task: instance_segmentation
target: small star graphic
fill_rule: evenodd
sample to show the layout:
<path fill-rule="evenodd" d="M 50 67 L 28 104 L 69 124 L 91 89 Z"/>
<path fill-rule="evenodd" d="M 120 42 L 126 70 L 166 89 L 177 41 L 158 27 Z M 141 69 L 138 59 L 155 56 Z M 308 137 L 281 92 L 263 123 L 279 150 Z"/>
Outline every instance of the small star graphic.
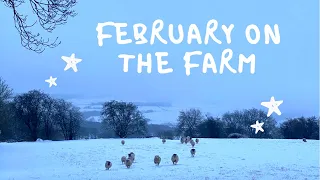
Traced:
<path fill-rule="evenodd" d="M 57 78 L 53 78 L 51 75 L 50 78 L 44 81 L 48 83 L 49 83 L 49 87 L 52 87 L 52 85 L 57 86 L 56 82 L 54 82 L 58 79 Z"/>
<path fill-rule="evenodd" d="M 283 103 L 283 100 L 277 101 L 276 102 L 273 96 L 272 96 L 270 100 L 270 102 L 262 102 L 261 105 L 268 108 L 268 112 L 267 117 L 271 116 L 271 115 L 274 111 L 277 115 L 281 115 L 281 112 L 278 107 L 279 106 Z"/>
<path fill-rule="evenodd" d="M 64 71 L 68 70 L 68 69 L 72 68 L 74 72 L 77 72 L 78 70 L 76 65 L 78 65 L 76 64 L 82 61 L 82 59 L 75 58 L 75 54 L 74 53 L 69 57 L 63 56 L 61 57 L 67 64 L 65 68 L 64 67 Z"/>
<path fill-rule="evenodd" d="M 256 120 L 256 124 L 251 125 L 250 127 L 255 128 L 255 134 L 257 134 L 260 129 L 261 132 L 265 132 L 264 131 L 262 127 L 264 123 L 265 122 L 260 123 L 257 121 Z"/>

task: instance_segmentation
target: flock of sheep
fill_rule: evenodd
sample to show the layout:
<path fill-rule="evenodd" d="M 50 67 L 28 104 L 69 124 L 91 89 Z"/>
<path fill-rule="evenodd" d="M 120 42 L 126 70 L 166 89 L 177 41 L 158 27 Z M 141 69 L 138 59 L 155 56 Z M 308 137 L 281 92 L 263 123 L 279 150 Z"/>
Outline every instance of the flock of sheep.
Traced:
<path fill-rule="evenodd" d="M 184 142 L 186 144 L 190 142 L 192 148 L 190 151 L 192 157 L 194 157 L 196 152 L 196 151 L 194 148 L 195 144 L 199 144 L 199 140 L 198 137 L 195 141 L 189 136 L 186 137 L 181 137 L 180 141 L 183 145 Z M 126 156 L 122 156 L 121 159 L 122 164 L 126 164 L 124 165 L 128 168 L 130 168 L 135 159 L 135 154 L 132 152 L 128 154 L 128 159 Z M 171 160 L 174 165 L 178 163 L 179 159 L 179 157 L 177 154 L 173 154 L 171 158 Z M 161 157 L 159 155 L 155 155 L 154 160 L 154 162 L 158 167 L 161 161 Z M 105 166 L 105 167 L 108 171 L 112 166 L 112 164 L 110 161 L 106 161 Z M 166 139 L 162 139 L 162 140 L 163 145 L 166 141 Z M 121 144 L 124 145 L 125 143 L 124 139 L 123 141 L 122 139 Z"/>

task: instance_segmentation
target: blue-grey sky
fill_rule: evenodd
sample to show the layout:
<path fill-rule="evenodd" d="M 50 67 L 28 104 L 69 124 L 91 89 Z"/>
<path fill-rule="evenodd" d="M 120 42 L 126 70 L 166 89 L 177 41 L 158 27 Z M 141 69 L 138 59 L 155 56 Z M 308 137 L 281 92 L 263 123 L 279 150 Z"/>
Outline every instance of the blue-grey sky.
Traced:
<path fill-rule="evenodd" d="M 56 48 L 47 50 L 41 54 L 26 50 L 20 44 L 20 38 L 14 26 L 11 9 L 0 4 L 1 19 L 0 38 L 0 74 L 16 92 L 23 92 L 33 89 L 41 89 L 48 93 L 61 94 L 75 94 L 83 96 L 106 96 L 114 98 L 147 101 L 209 102 L 224 107 L 260 107 L 261 101 L 268 101 L 272 95 L 277 100 L 283 100 L 282 109 L 307 114 L 318 114 L 319 104 L 319 4 L 318 0 L 300 1 L 285 1 L 271 0 L 258 2 L 253 0 L 199 1 L 190 3 L 179 1 L 116 1 L 95 0 L 94 4 L 90 1 L 80 1 L 74 8 L 78 14 L 75 18 L 70 18 L 67 24 L 59 27 L 51 34 L 45 33 L 38 28 L 34 28 L 34 32 L 41 32 L 43 37 L 52 37 L 58 36 L 63 43 Z M 133 39 L 132 25 L 136 23 L 145 23 L 148 27 L 146 38 L 150 37 L 152 22 L 157 19 L 162 19 L 166 25 L 161 35 L 168 40 L 167 28 L 170 23 L 175 25 L 182 24 L 186 34 L 189 24 L 197 24 L 204 39 L 206 23 L 211 19 L 218 19 L 219 25 L 216 35 L 222 42 L 221 46 L 212 41 L 207 45 L 198 45 L 195 40 L 190 46 L 185 41 L 179 45 L 169 43 L 165 45 L 156 40 L 154 45 L 147 44 L 141 45 L 120 45 L 116 44 L 114 27 L 105 28 L 105 33 L 110 32 L 114 37 L 110 39 L 105 39 L 103 48 L 98 46 L 96 27 L 98 23 L 109 21 L 118 22 L 127 22 L 129 26 L 125 29 L 128 33 L 128 37 Z M 256 56 L 256 71 L 254 75 L 250 74 L 249 65 L 245 65 L 243 74 L 233 74 L 226 69 L 222 75 L 213 73 L 209 70 L 206 75 L 201 72 L 202 57 L 192 57 L 191 62 L 200 64 L 199 68 L 191 69 L 191 75 L 186 77 L 183 57 L 185 52 L 198 50 L 204 53 L 212 53 L 219 68 L 221 52 L 227 48 L 232 49 L 234 54 L 230 64 L 237 70 L 239 53 L 249 56 L 253 52 Z M 124 53 L 136 55 L 140 53 L 154 53 L 158 51 L 166 51 L 170 54 L 166 59 L 169 63 L 167 67 L 173 67 L 174 73 L 163 75 L 157 73 L 155 56 L 153 56 L 154 67 L 151 74 L 144 73 L 137 74 L 137 60 L 130 60 L 128 73 L 122 72 L 123 60 L 118 59 L 118 55 Z M 263 28 L 265 24 L 278 24 L 281 36 L 281 43 L 277 45 L 273 44 L 265 45 L 264 41 Z M 250 24 L 255 24 L 262 30 L 261 39 L 258 44 L 252 45 L 247 42 L 245 36 L 245 27 Z M 64 72 L 65 63 L 60 56 L 69 56 L 73 53 L 84 61 L 78 64 L 79 71 L 75 73 L 71 70 Z M 221 27 L 222 23 L 229 26 L 232 22 L 235 26 L 232 32 L 232 44 L 227 44 Z M 57 87 L 49 88 L 45 82 L 50 76 L 57 77 Z M 28 4 L 22 10 L 28 12 L 27 8 Z M 34 15 L 29 13 L 30 18 Z"/>

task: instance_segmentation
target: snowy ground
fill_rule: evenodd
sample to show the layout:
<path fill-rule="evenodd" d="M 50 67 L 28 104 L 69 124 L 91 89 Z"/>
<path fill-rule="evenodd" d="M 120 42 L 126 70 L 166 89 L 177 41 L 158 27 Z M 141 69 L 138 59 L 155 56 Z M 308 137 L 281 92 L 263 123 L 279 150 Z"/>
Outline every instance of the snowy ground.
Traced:
<path fill-rule="evenodd" d="M 45 142 L 0 143 L 0 180 L 6 180 L 10 179 L 19 180 L 37 179 L 50 180 L 54 179 L 59 180 L 124 180 L 128 179 L 133 180 L 195 180 L 229 179 L 240 180 L 263 179 L 267 180 L 306 179 L 319 180 L 319 141 L 315 141 L 309 140 L 305 143 L 300 140 L 269 140 L 247 139 L 200 139 L 200 143 L 195 146 L 197 152 L 195 158 L 190 156 L 191 144 L 182 144 L 177 140 L 168 140 L 164 145 L 158 137 L 153 139 L 127 139 L 126 144 L 122 146 L 119 139 L 109 139 L 87 140 L 53 142 L 49 141 Z M 129 170 L 120 162 L 120 157 L 126 155 L 132 151 L 136 154 L 136 161 Z M 172 165 L 170 158 L 173 153 L 177 153 L 180 159 L 177 165 Z M 153 162 L 154 155 L 159 155 L 162 159 L 160 166 L 156 167 Z M 113 165 L 110 170 L 105 170 L 104 165 L 106 160 L 112 161 Z"/>

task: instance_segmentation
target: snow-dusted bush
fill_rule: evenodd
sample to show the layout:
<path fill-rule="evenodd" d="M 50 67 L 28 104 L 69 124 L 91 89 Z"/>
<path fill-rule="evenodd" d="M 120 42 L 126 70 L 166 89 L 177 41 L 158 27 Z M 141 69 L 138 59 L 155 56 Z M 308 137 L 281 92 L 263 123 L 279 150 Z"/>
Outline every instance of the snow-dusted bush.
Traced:
<path fill-rule="evenodd" d="M 245 136 L 239 133 L 232 133 L 228 135 L 228 138 L 245 138 Z"/>
<path fill-rule="evenodd" d="M 42 142 L 44 141 L 40 138 L 39 138 L 35 141 L 38 142 Z"/>

